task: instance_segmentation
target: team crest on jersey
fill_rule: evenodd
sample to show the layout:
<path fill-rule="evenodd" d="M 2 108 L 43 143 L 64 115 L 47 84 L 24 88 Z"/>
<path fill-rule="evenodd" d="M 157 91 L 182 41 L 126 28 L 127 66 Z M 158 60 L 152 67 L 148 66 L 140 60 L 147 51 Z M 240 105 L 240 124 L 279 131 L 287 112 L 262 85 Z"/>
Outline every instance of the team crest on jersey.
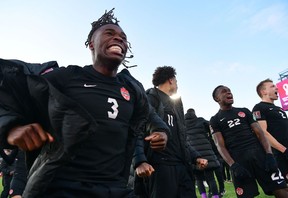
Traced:
<path fill-rule="evenodd" d="M 130 95 L 127 89 L 123 87 L 120 89 L 121 94 L 125 100 L 129 101 L 130 99 Z"/>
<path fill-rule="evenodd" d="M 237 196 L 238 195 L 243 195 L 243 189 L 239 187 L 236 189 Z"/>
<path fill-rule="evenodd" d="M 243 118 L 244 117 L 246 116 L 244 112 L 240 112 L 239 111 L 238 116 Z"/>
<path fill-rule="evenodd" d="M 261 117 L 261 112 L 260 111 L 257 111 L 253 112 L 253 114 L 256 119 L 260 119 Z"/>

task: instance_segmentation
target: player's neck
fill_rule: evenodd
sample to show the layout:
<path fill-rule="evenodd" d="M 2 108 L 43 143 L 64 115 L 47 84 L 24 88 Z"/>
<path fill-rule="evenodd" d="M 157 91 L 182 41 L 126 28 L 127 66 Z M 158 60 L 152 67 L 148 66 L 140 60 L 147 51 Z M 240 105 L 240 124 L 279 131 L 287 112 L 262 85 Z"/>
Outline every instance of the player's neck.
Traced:
<path fill-rule="evenodd" d="M 223 111 L 232 109 L 232 104 L 230 105 L 224 105 L 220 106 L 220 109 L 223 110 Z"/>
<path fill-rule="evenodd" d="M 159 85 L 158 88 L 160 90 L 166 94 L 166 95 L 171 96 L 172 94 L 170 92 L 169 86 L 165 85 L 167 84 L 161 84 L 163 85 Z"/>
<path fill-rule="evenodd" d="M 272 100 L 269 98 L 262 98 L 262 102 L 264 102 L 274 104 L 274 100 Z"/>

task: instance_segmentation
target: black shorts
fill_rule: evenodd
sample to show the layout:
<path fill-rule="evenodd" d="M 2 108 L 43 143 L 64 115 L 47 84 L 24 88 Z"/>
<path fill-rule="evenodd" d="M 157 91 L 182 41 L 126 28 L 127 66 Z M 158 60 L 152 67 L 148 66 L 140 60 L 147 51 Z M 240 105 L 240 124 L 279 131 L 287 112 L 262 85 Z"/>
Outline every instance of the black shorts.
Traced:
<path fill-rule="evenodd" d="M 196 170 L 193 172 L 196 180 L 200 180 L 204 181 L 205 179 L 204 171 Z"/>
<path fill-rule="evenodd" d="M 280 171 L 274 173 L 270 173 L 265 171 L 265 151 L 261 148 L 254 148 L 256 149 L 251 149 L 237 153 L 232 154 L 233 159 L 248 170 L 253 177 L 246 179 L 241 179 L 235 178 L 233 174 L 232 174 L 235 190 L 237 197 L 246 198 L 254 197 L 260 194 L 259 193 L 257 183 L 258 182 L 265 194 L 269 195 L 273 195 L 273 191 L 287 187 L 286 182 Z"/>
<path fill-rule="evenodd" d="M 86 198 L 91 197 L 104 198 L 136 198 L 135 194 L 134 194 L 133 190 L 124 185 L 120 184 L 120 185 L 113 183 L 94 184 L 85 182 L 65 180 L 58 179 L 54 179 L 54 180 L 50 185 L 44 195 L 41 195 L 41 198 L 77 198 L 81 197 Z"/>
<path fill-rule="evenodd" d="M 279 152 L 275 152 L 275 154 L 274 154 L 277 160 L 278 166 L 283 176 L 286 180 L 287 183 L 288 181 L 288 160 L 284 155 L 284 154 Z"/>
<path fill-rule="evenodd" d="M 182 164 L 172 165 L 158 164 L 153 166 L 155 171 L 149 179 L 148 188 L 149 193 L 149 198 L 168 198 L 183 197 L 196 198 L 195 185 L 194 180 L 189 173 L 186 166 Z"/>

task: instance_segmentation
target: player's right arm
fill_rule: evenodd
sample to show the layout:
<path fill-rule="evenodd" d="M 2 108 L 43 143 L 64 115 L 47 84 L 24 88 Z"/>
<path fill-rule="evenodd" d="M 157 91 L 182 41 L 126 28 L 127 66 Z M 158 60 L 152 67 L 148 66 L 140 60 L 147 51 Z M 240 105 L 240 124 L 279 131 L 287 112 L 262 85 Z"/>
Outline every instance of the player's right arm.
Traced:
<path fill-rule="evenodd" d="M 222 157 L 226 162 L 229 166 L 230 166 L 235 163 L 234 159 L 231 156 L 225 145 L 225 142 L 221 132 L 213 132 L 212 136 L 219 152 Z"/>
<path fill-rule="evenodd" d="M 258 120 L 258 122 L 269 142 L 271 146 L 282 153 L 284 153 L 287 148 L 276 140 L 267 130 L 267 124 L 266 120 Z"/>
<path fill-rule="evenodd" d="M 52 142 L 53 138 L 50 134 L 43 130 L 43 129 L 40 124 L 34 123 L 33 124 L 29 124 L 22 126 L 18 126 L 11 129 L 8 133 L 8 135 L 7 140 L 10 145 L 16 146 L 26 151 L 31 151 L 39 148 L 45 144 L 47 142 Z"/>

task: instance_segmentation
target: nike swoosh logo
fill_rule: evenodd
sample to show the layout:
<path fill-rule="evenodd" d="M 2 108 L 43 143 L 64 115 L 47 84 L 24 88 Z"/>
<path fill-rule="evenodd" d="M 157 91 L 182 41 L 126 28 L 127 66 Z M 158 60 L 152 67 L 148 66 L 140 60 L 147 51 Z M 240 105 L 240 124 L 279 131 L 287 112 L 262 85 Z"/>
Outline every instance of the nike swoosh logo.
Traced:
<path fill-rule="evenodd" d="M 84 84 L 84 87 L 96 87 L 98 85 L 92 84 Z"/>
<path fill-rule="evenodd" d="M 277 181 L 277 184 L 280 184 L 284 182 L 284 180 L 280 181 Z"/>
<path fill-rule="evenodd" d="M 222 118 L 221 120 L 220 118 L 220 122 L 221 122 L 226 118 Z"/>

